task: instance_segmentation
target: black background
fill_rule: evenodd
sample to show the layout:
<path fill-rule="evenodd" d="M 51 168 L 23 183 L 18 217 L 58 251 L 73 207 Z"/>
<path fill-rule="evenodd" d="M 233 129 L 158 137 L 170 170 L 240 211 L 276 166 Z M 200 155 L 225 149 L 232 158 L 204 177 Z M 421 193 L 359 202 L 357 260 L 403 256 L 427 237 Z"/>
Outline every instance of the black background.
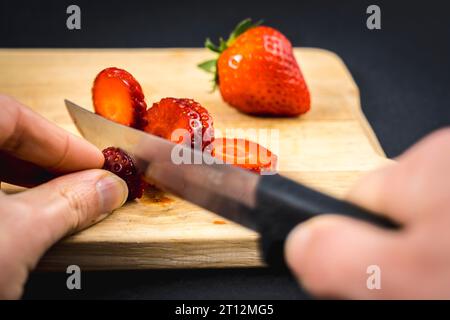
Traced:
<path fill-rule="evenodd" d="M 2 1 L 0 3 L 0 47 L 201 47 L 206 36 L 215 39 L 228 33 L 236 23 L 244 18 L 264 19 L 265 23 L 279 29 L 297 46 L 319 47 L 334 51 L 343 58 L 360 89 L 363 109 L 389 158 L 397 156 L 421 137 L 435 129 L 450 124 L 450 8 L 445 1 L 338 1 L 334 0 L 304 1 L 191 1 L 115 1 Z M 290 276 L 266 269 L 246 270 L 184 270 L 101 272 L 84 273 L 82 291 L 70 293 L 65 287 L 65 274 L 33 274 L 27 286 L 25 298 L 55 298 L 59 297 L 88 298 L 219 298 L 277 298 L 294 299 L 308 297 L 297 286 Z M 66 27 L 66 7 L 71 4 L 80 5 L 82 14 L 82 30 L 69 32 Z M 382 29 L 371 31 L 366 28 L 366 7 L 371 4 L 380 5 L 382 15 Z"/>

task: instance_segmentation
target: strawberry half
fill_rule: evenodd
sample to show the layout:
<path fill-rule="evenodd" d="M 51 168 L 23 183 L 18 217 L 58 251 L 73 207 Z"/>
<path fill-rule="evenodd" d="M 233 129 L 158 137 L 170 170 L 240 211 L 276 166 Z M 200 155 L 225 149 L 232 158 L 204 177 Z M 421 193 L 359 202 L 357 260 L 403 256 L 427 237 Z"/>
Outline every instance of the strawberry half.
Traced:
<path fill-rule="evenodd" d="M 146 114 L 147 106 L 144 97 L 141 86 L 131 74 L 124 70 L 112 67 L 102 70 L 95 79 L 92 92 L 94 108 L 96 113 L 106 118 L 121 124 L 133 127 L 138 129 L 142 129 L 147 125 Z"/>
<path fill-rule="evenodd" d="M 293 52 L 291 43 L 282 33 L 273 28 L 253 23 L 249 18 L 239 24 L 226 41 L 220 38 L 220 43 L 217 47 L 208 38 L 204 46 L 218 54 L 218 58 L 201 63 L 199 67 L 206 71 L 214 74 L 214 81 L 219 87 L 223 100 L 242 112 L 257 115 L 286 116 L 295 116 L 307 112 L 310 108 L 310 94 Z"/>
<path fill-rule="evenodd" d="M 147 114 L 148 125 L 143 129 L 147 132 L 161 137 L 176 143 L 189 142 L 193 148 L 201 146 L 201 150 L 205 150 L 214 139 L 213 120 L 208 111 L 197 102 L 191 99 L 164 98 L 159 103 L 154 103 L 152 107 L 148 109 Z M 179 134 L 185 132 L 188 136 L 183 136 Z M 179 131 L 175 130 L 182 129 Z"/>
<path fill-rule="evenodd" d="M 216 138 L 213 143 L 214 149 L 214 156 L 225 163 L 235 165 L 242 168 L 256 173 L 267 172 L 272 172 L 276 170 L 277 156 L 269 150 L 254 142 L 244 139 Z"/>

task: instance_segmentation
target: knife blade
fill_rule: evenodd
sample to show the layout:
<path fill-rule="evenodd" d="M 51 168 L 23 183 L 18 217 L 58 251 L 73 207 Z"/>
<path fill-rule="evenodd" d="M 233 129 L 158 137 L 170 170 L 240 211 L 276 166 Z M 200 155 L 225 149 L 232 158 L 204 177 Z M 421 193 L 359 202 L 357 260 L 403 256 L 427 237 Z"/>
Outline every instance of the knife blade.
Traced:
<path fill-rule="evenodd" d="M 189 155 L 190 158 L 201 157 L 206 162 L 212 163 L 214 159 L 208 154 L 197 151 L 181 144 L 175 144 L 169 141 L 142 131 L 116 123 L 87 110 L 70 101 L 65 100 L 66 107 L 75 125 L 83 137 L 101 150 L 110 146 L 120 148 L 134 158 L 138 170 L 143 173 L 146 180 L 151 183 L 186 200 L 213 212 L 218 213 L 228 219 L 252 229 L 257 230 L 252 220 L 247 220 L 245 214 L 238 214 L 246 207 L 254 207 L 256 203 L 254 191 L 260 177 L 254 174 L 233 166 L 215 164 L 209 165 L 187 164 L 175 164 L 172 160 L 172 153 Z"/>
<path fill-rule="evenodd" d="M 383 216 L 366 210 L 353 204 L 334 198 L 309 188 L 279 175 L 258 175 L 231 165 L 218 163 L 210 154 L 196 150 L 182 144 L 176 144 L 156 136 L 111 121 L 87 110 L 66 99 L 66 107 L 74 123 L 83 137 L 101 150 L 111 146 L 121 148 L 135 159 L 137 167 L 144 175 L 146 180 L 162 189 L 244 226 L 261 233 L 261 248 L 265 261 L 270 265 L 284 266 L 283 246 L 288 233 L 298 224 L 319 214 L 334 213 L 348 216 L 366 221 L 387 228 L 399 228 L 398 224 Z M 181 153 L 188 160 L 181 163 L 177 158 Z"/>

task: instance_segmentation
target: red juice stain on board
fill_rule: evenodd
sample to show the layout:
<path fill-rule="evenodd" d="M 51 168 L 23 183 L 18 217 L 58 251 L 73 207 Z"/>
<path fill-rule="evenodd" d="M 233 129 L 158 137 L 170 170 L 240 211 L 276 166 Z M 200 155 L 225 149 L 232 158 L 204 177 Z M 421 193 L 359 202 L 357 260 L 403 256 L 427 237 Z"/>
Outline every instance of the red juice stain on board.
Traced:
<path fill-rule="evenodd" d="M 158 204 L 165 205 L 173 202 L 174 200 L 166 196 L 164 192 L 160 190 L 155 187 L 150 187 L 145 190 L 143 197 L 139 200 L 140 203 L 145 204 Z"/>

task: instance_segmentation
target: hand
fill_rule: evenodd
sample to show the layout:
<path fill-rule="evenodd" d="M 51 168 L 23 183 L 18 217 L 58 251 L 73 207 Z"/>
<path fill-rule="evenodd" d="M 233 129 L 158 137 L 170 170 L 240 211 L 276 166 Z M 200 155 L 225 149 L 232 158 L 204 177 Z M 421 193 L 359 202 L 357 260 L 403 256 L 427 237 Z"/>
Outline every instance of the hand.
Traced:
<path fill-rule="evenodd" d="M 107 171 L 92 168 L 101 168 L 104 160 L 102 153 L 87 142 L 54 125 L 9 97 L 0 96 L 0 180 L 21 185 L 32 186 L 55 177 L 55 179 L 23 192 L 12 195 L 7 195 L 0 191 L 0 298 L 20 298 L 28 274 L 35 266 L 40 258 L 49 247 L 64 236 L 82 229 L 102 219 L 110 212 L 124 203 L 128 192 L 125 182 Z"/>
<path fill-rule="evenodd" d="M 389 231 L 352 219 L 334 215 L 327 215 L 312 219 L 293 230 L 287 240 L 285 249 L 287 262 L 301 283 L 313 293 L 321 296 L 347 298 L 450 298 L 450 127 L 431 134 L 400 157 L 397 162 L 367 175 L 353 188 L 349 195 L 350 200 L 373 211 L 385 214 L 403 225 L 403 229 L 399 231 Z M 381 290 L 369 290 L 366 283 L 369 276 L 366 268 L 371 265 L 376 265 L 380 268 Z"/>

